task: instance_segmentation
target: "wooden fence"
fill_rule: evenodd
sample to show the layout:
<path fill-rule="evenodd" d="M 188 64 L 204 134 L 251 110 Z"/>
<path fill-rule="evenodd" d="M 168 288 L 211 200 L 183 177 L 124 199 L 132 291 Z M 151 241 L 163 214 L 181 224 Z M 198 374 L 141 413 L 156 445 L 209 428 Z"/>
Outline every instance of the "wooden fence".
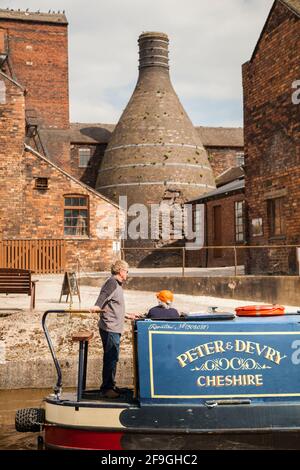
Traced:
<path fill-rule="evenodd" d="M 0 241 L 0 268 L 21 269 L 27 269 L 39 274 L 55 274 L 64 272 L 65 264 L 65 245 L 64 240 L 54 240 L 42 239 L 40 240 L 4 240 Z"/>

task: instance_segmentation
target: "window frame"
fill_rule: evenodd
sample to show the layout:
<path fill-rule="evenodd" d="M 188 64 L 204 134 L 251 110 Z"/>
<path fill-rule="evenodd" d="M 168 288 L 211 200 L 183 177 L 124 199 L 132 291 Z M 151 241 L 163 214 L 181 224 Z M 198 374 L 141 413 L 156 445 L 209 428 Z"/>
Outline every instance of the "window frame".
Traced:
<path fill-rule="evenodd" d="M 78 152 L 78 167 L 81 168 L 86 168 L 90 167 L 90 160 L 92 156 L 92 152 L 90 147 L 85 147 L 81 146 L 83 147 L 79 147 Z M 83 165 L 81 162 L 81 151 L 88 151 L 89 153 L 89 157 L 88 161 L 86 165 Z"/>
<path fill-rule="evenodd" d="M 268 205 L 268 212 L 269 234 L 270 239 L 286 238 L 286 226 L 285 222 L 286 222 L 284 214 L 284 207 L 283 207 L 285 199 L 284 197 L 278 197 L 276 198 L 268 199 L 267 203 Z M 280 233 L 276 233 L 277 227 L 277 218 L 278 214 L 276 210 L 279 207 L 279 219 Z M 278 205 L 279 202 L 279 206 Z"/>
<path fill-rule="evenodd" d="M 239 200 L 234 202 L 234 222 L 235 220 L 234 227 L 235 228 L 234 235 L 235 243 L 237 244 L 241 244 L 245 243 L 245 200 Z M 240 217 L 237 213 L 237 206 L 241 204 L 242 205 L 241 210 L 242 210 L 242 214 Z M 237 231 L 237 230 L 240 225 L 242 226 L 242 231 Z M 238 237 L 241 233 L 243 237 L 241 241 Z"/>
<path fill-rule="evenodd" d="M 237 166 L 242 167 L 245 165 L 245 154 L 244 152 L 240 152 L 236 154 L 236 162 Z"/>
<path fill-rule="evenodd" d="M 0 79 L 0 105 L 6 105 L 7 103 L 7 90 L 6 85 L 4 81 L 5 80 Z"/>
<path fill-rule="evenodd" d="M 34 189 L 41 191 L 47 191 L 49 188 L 49 177 L 36 177 L 35 180 L 35 184 Z M 45 180 L 46 184 L 44 186 L 43 184 L 39 185 L 39 181 L 42 181 L 40 180 Z"/>
<path fill-rule="evenodd" d="M 90 237 L 90 201 L 88 195 L 70 193 L 72 194 L 65 194 L 63 197 L 63 229 L 64 237 L 68 238 L 77 239 L 83 238 L 85 239 Z M 65 217 L 65 210 L 87 210 L 86 225 L 86 234 L 79 234 L 81 235 L 75 234 L 69 234 L 65 233 L 65 229 L 68 228 L 70 229 L 75 227 L 67 225 L 66 227 L 65 219 L 69 218 L 78 218 L 76 217 Z M 82 206 L 66 206 L 66 199 L 73 198 L 79 199 L 81 198 L 86 200 L 86 205 Z"/>

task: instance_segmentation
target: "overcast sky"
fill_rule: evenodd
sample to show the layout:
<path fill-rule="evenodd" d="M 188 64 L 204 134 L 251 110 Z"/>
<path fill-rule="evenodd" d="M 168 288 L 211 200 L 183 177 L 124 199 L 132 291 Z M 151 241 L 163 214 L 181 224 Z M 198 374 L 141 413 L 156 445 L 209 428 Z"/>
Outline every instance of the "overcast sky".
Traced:
<path fill-rule="evenodd" d="M 65 10 L 69 23 L 70 100 L 71 104 L 71 120 L 75 122 L 92 122 L 115 123 L 119 118 L 130 97 L 136 83 L 138 71 L 138 53 L 137 40 L 140 33 L 144 31 L 159 31 L 167 33 L 170 39 L 170 56 L 171 78 L 176 91 L 195 125 L 232 126 L 242 125 L 242 98 L 241 65 L 249 59 L 253 50 L 272 4 L 273 0 L 87 0 L 0 0 L 0 8 L 29 9 L 33 11 Z"/>

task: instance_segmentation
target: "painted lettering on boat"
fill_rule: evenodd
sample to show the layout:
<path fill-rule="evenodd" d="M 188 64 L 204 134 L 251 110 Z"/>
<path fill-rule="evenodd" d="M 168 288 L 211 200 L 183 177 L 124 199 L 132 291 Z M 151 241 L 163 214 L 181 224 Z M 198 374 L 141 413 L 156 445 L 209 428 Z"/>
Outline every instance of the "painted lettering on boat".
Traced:
<path fill-rule="evenodd" d="M 245 354 L 256 355 L 269 361 L 279 366 L 281 363 L 287 356 L 281 354 L 281 352 L 267 345 L 263 345 L 257 342 L 247 341 L 236 339 L 237 340 L 226 342 L 220 340 L 202 344 L 185 352 L 177 357 L 179 365 L 183 368 L 201 358 L 203 358 L 217 354 L 222 354 L 230 352 L 245 353 Z"/>
<path fill-rule="evenodd" d="M 271 369 L 274 364 L 278 366 L 288 357 L 271 346 L 256 342 L 236 339 L 231 341 L 225 341 L 219 340 L 202 344 L 183 353 L 176 358 L 181 369 L 193 364 L 192 372 L 219 372 L 219 374 L 211 375 L 200 375 L 197 380 L 197 386 L 202 388 L 207 387 L 262 387 L 264 384 L 264 377 L 256 371 Z M 229 375 L 222 375 L 221 371 L 229 371 Z M 200 365 L 194 363 L 204 358 Z M 246 371 L 237 375 L 236 371 Z M 232 353 L 232 357 L 228 358 L 228 353 Z M 240 357 L 236 353 L 242 354 Z M 252 374 L 246 373 L 252 371 Z"/>

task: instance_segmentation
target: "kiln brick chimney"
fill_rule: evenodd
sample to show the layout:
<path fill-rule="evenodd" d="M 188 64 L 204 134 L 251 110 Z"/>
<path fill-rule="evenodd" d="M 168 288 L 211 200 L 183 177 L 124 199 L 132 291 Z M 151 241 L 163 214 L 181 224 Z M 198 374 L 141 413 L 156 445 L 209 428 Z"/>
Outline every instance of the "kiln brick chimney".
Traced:
<path fill-rule="evenodd" d="M 147 205 L 160 203 L 165 200 L 175 199 L 181 203 L 188 201 L 214 189 L 216 184 L 206 151 L 192 123 L 181 104 L 172 86 L 169 74 L 169 40 L 167 34 L 155 32 L 145 32 L 139 38 L 139 77 L 133 94 L 116 127 L 105 153 L 98 175 L 97 190 L 118 203 L 120 196 L 127 196 L 129 205 L 139 203 Z"/>

